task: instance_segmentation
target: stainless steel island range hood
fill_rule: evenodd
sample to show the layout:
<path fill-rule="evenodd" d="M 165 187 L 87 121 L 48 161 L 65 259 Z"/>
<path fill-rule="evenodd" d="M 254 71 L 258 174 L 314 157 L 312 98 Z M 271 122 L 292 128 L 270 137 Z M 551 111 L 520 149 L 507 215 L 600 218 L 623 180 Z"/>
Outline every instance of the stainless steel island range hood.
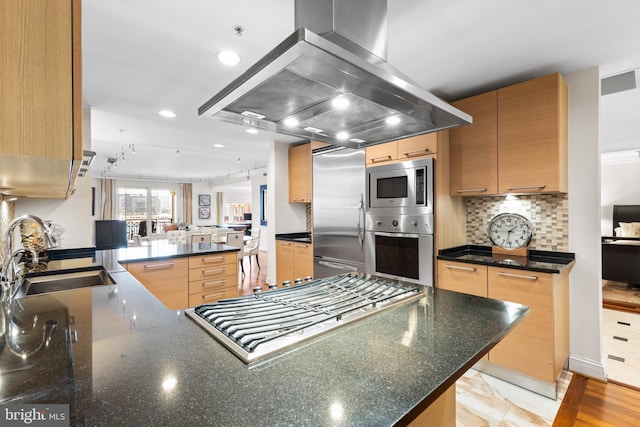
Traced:
<path fill-rule="evenodd" d="M 357 148 L 468 124 L 472 121 L 471 117 L 423 89 L 386 63 L 387 0 L 295 0 L 295 21 L 296 31 L 245 72 L 198 109 L 199 115 L 207 114 L 224 121 L 302 138 L 322 141 L 346 147 Z"/>

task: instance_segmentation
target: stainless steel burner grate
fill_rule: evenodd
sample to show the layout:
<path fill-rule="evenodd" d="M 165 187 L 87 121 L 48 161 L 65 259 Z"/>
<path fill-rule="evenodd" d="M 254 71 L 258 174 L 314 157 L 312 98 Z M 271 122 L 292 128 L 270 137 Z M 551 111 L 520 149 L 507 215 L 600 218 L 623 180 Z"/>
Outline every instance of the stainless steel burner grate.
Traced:
<path fill-rule="evenodd" d="M 324 279 L 319 279 L 289 288 L 284 288 L 233 299 L 221 300 L 213 304 L 201 305 L 185 313 L 247 363 L 257 360 L 288 348 L 297 343 L 388 307 L 417 295 L 421 295 L 421 290 L 417 287 L 408 287 L 382 279 L 347 274 Z"/>

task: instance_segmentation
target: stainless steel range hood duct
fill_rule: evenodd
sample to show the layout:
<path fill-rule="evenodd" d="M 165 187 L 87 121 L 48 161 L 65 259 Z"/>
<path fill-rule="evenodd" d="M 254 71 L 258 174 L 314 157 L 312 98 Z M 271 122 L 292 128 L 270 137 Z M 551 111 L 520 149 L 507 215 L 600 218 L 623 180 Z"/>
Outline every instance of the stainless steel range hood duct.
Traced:
<path fill-rule="evenodd" d="M 457 109 L 417 85 L 386 62 L 387 26 L 387 0 L 295 0 L 296 31 L 221 91 L 199 108 L 199 115 L 207 114 L 228 122 L 307 139 L 312 139 L 346 147 L 357 148 L 472 123 L 472 117 Z M 335 100 L 349 106 L 340 108 L 335 106 Z M 389 125 L 388 118 L 395 118 L 397 123 Z"/>

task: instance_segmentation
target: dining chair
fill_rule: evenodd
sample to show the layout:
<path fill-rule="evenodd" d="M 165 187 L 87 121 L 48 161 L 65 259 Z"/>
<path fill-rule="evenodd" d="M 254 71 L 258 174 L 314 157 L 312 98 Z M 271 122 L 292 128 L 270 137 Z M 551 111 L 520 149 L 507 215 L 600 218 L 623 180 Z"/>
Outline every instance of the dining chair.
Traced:
<path fill-rule="evenodd" d="M 226 236 L 226 245 L 240 248 L 240 252 L 238 261 L 240 265 L 243 275 L 244 271 L 242 263 L 242 252 L 244 244 L 244 238 L 243 240 L 244 232 L 242 231 L 229 231 Z"/>
<path fill-rule="evenodd" d="M 251 256 L 255 254 L 256 263 L 259 271 L 260 268 L 258 256 L 259 252 L 260 230 L 254 230 L 251 234 L 250 238 L 246 241 L 243 247 L 243 252 L 242 256 L 241 265 L 242 273 L 244 274 L 243 262 L 245 257 L 249 257 L 250 268 L 250 272 L 252 267 L 251 260 Z"/>
<path fill-rule="evenodd" d="M 234 231 L 228 228 L 215 228 L 214 235 L 215 242 L 225 244 L 226 242 L 226 237 L 229 232 Z"/>
<path fill-rule="evenodd" d="M 169 244 L 185 244 L 187 243 L 187 239 L 186 232 L 185 230 L 170 230 L 166 232 L 167 238 Z"/>

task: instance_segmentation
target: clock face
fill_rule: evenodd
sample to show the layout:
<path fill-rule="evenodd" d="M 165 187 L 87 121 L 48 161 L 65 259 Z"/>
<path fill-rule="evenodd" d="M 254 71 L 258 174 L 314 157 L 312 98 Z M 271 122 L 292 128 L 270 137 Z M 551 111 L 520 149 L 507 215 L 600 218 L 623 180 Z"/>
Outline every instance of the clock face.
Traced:
<path fill-rule="evenodd" d="M 532 224 L 522 215 L 510 213 L 502 213 L 491 219 L 488 232 L 492 244 L 507 249 L 516 249 L 526 247 L 530 244 L 532 238 L 533 230 Z"/>

